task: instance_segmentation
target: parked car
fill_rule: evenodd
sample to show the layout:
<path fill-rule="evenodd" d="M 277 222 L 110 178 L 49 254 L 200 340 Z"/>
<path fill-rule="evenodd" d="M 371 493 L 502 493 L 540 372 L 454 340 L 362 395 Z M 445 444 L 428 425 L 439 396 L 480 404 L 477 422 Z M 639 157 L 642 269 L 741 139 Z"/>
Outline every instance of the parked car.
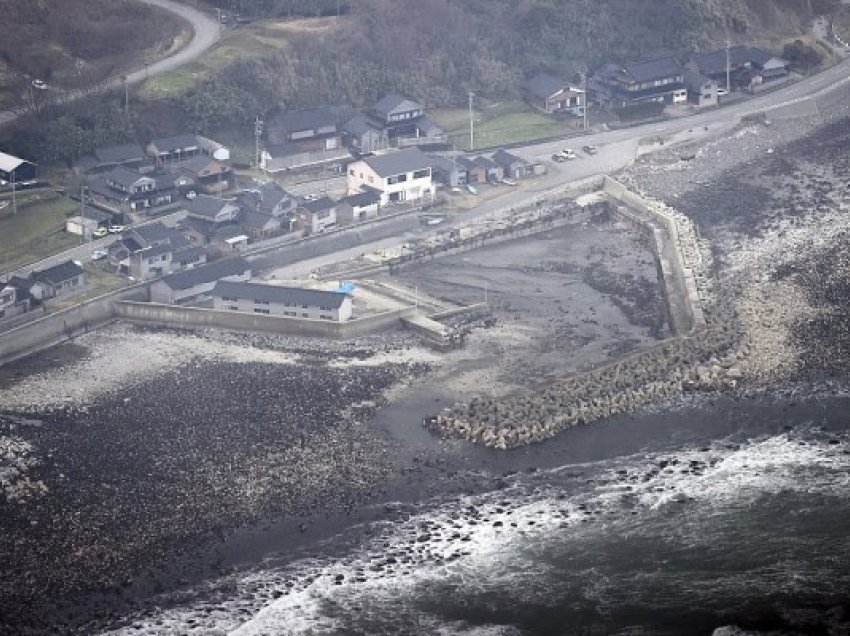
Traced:
<path fill-rule="evenodd" d="M 197 194 L 194 190 L 190 190 L 185 195 L 187 199 L 192 200 L 196 198 Z"/>
<path fill-rule="evenodd" d="M 31 83 L 33 87 L 39 90 L 46 90 L 48 87 L 46 83 L 42 80 L 38 79 L 33 79 Z"/>
<path fill-rule="evenodd" d="M 514 180 L 509 178 L 503 178 L 501 181 L 502 184 L 510 186 L 516 186 L 517 184 L 518 183 Z"/>
<path fill-rule="evenodd" d="M 107 258 L 108 254 L 107 250 L 103 249 L 94 250 L 91 254 L 91 259 L 96 261 L 98 260 L 102 260 Z"/>
<path fill-rule="evenodd" d="M 561 151 L 561 155 L 568 160 L 576 159 L 577 157 L 576 151 L 570 148 L 566 148 Z"/>
<path fill-rule="evenodd" d="M 716 93 L 718 97 L 724 96 L 728 94 L 727 89 L 718 87 Z"/>
<path fill-rule="evenodd" d="M 94 230 L 93 234 L 92 234 L 94 238 L 102 238 L 107 236 L 109 232 L 108 228 L 104 227 L 98 227 L 98 228 Z"/>
<path fill-rule="evenodd" d="M 584 147 L 583 145 L 583 150 L 586 154 L 591 155 L 595 155 L 598 151 L 598 147 L 594 145 L 585 145 Z"/>
<path fill-rule="evenodd" d="M 122 225 L 110 225 L 108 228 L 108 233 L 113 234 L 118 234 L 124 232 L 126 228 Z"/>
<path fill-rule="evenodd" d="M 477 195 L 478 194 L 478 190 L 472 185 L 467 183 L 466 188 L 469 193 L 473 195 Z"/>
<path fill-rule="evenodd" d="M 560 153 L 556 153 L 551 156 L 553 161 L 558 162 L 562 162 L 566 161 L 565 157 L 561 154 Z"/>

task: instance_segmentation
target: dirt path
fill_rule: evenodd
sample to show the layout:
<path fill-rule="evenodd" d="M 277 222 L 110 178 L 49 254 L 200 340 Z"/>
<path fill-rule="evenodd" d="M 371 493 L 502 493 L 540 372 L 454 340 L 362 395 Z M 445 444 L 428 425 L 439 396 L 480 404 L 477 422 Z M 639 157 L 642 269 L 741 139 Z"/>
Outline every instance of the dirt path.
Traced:
<path fill-rule="evenodd" d="M 218 42 L 220 38 L 220 26 L 216 21 L 200 11 L 172 0 L 134 0 L 149 5 L 153 5 L 178 16 L 191 24 L 194 33 L 188 44 L 168 57 L 130 73 L 126 76 L 128 84 L 135 84 L 155 76 L 175 69 L 197 58 Z M 117 77 L 93 87 L 64 93 L 52 100 L 58 103 L 73 101 L 92 93 L 116 88 L 122 85 L 122 77 Z M 28 111 L 27 107 L 21 106 L 14 109 L 0 112 L 0 126 L 13 122 Z"/>

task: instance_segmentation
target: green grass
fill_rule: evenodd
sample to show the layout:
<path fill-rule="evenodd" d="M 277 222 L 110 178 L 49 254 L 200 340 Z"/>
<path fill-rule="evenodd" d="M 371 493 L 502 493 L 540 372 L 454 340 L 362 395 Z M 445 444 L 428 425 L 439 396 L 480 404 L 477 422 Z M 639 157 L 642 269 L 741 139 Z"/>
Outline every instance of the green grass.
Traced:
<path fill-rule="evenodd" d="M 559 119 L 543 115 L 535 111 L 523 102 L 501 102 L 495 105 L 473 110 L 475 147 L 479 148 L 500 146 L 508 144 L 527 142 L 565 134 L 575 131 L 579 120 L 571 118 Z M 433 111 L 429 114 L 447 133 L 458 149 L 469 150 L 469 114 L 467 109 L 442 109 Z"/>
<path fill-rule="evenodd" d="M 17 214 L 13 215 L 11 205 L 4 208 L 0 214 L 0 270 L 7 271 L 61 251 L 80 242 L 78 237 L 69 234 L 64 231 L 65 218 L 77 209 L 77 203 L 51 190 L 20 192 L 17 197 Z M 4 196 L 2 200 L 10 200 L 10 196 Z"/>
<path fill-rule="evenodd" d="M 85 265 L 88 279 L 86 287 L 79 293 L 57 300 L 50 300 L 46 302 L 45 307 L 48 311 L 57 311 L 98 297 L 115 290 L 128 286 L 129 282 L 126 278 L 108 271 L 107 265 L 88 263 Z"/>

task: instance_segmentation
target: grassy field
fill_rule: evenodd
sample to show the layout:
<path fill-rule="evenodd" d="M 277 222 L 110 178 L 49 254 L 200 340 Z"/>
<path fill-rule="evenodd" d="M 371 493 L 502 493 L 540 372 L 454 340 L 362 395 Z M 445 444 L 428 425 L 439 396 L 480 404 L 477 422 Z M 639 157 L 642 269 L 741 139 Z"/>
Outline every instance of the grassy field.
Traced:
<path fill-rule="evenodd" d="M 126 278 L 115 274 L 108 270 L 108 266 L 91 262 L 84 264 L 87 272 L 88 280 L 86 287 L 81 293 L 75 294 L 67 298 L 48 300 L 45 305 L 47 311 L 56 311 L 70 307 L 98 297 L 115 290 L 128 286 L 129 282 Z"/>
<path fill-rule="evenodd" d="M 499 103 L 473 110 L 474 126 L 474 142 L 476 148 L 486 148 L 536 140 L 575 132 L 582 121 L 576 118 L 559 119 L 543 115 L 535 111 L 523 102 L 512 101 Z M 458 150 L 469 150 L 469 114 L 467 109 L 440 109 L 428 113 L 445 130 Z"/>
<path fill-rule="evenodd" d="M 12 214 L 11 204 L 0 211 L 0 271 L 7 271 L 58 252 L 79 243 L 79 238 L 64 231 L 65 219 L 77 209 L 77 204 L 70 199 L 51 190 L 24 191 L 17 195 L 17 214 Z M 10 195 L 4 195 L 1 200 L 10 200 Z"/>

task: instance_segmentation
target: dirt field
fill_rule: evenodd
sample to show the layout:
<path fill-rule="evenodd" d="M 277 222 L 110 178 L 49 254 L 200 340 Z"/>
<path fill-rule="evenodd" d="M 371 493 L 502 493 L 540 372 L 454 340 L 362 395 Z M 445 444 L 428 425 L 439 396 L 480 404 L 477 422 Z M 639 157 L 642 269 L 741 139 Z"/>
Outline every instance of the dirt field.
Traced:
<path fill-rule="evenodd" d="M 468 305 L 487 299 L 497 323 L 493 328 L 474 333 L 467 366 L 470 375 L 487 368 L 496 375 L 489 380 L 469 383 L 469 390 L 489 391 L 498 383 L 508 389 L 537 383 L 595 364 L 666 336 L 669 332 L 652 253 L 639 235 L 626 225 L 599 219 L 593 223 L 560 228 L 545 234 L 477 250 L 404 269 L 394 280 L 432 296 Z"/>

